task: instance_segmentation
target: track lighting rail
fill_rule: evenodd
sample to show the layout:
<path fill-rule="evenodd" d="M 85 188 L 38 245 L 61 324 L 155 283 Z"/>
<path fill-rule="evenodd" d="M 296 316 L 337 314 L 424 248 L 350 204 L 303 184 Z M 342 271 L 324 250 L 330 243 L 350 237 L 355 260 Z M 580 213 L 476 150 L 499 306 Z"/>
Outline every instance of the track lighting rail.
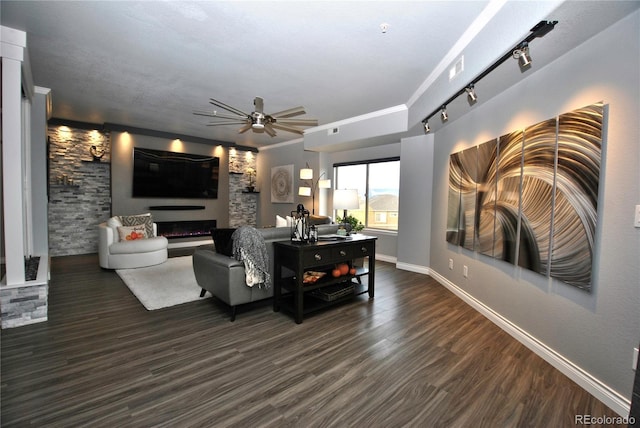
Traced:
<path fill-rule="evenodd" d="M 486 69 L 453 95 L 427 116 L 422 121 L 426 132 L 429 132 L 428 120 L 437 114 L 446 115 L 446 106 L 462 94 L 467 93 L 475 98 L 474 85 L 494 70 L 509 58 L 513 57 L 515 51 L 521 52 L 525 50 L 528 52 L 528 43 L 538 37 L 542 37 L 553 30 L 558 21 L 541 21 L 530 30 L 531 33 Z M 531 61 L 529 57 L 529 63 Z"/>

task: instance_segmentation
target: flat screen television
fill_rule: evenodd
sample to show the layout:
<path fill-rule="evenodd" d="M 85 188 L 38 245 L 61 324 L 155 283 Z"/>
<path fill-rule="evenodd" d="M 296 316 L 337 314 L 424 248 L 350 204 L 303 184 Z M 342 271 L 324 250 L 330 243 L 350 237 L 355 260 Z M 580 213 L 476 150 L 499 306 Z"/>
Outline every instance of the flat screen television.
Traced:
<path fill-rule="evenodd" d="M 133 197 L 189 198 L 194 199 L 216 199 L 218 195 L 219 158 L 200 155 L 180 153 L 142 148 L 134 148 L 133 171 Z"/>

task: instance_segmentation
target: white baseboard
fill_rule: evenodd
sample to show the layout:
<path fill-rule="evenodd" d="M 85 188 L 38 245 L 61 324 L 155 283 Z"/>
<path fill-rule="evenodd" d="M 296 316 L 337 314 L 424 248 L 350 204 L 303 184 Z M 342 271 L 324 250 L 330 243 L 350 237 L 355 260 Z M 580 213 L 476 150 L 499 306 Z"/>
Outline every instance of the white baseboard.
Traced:
<path fill-rule="evenodd" d="M 396 257 L 380 254 L 376 253 L 375 257 L 376 261 L 382 261 L 396 264 L 397 259 Z"/>
<path fill-rule="evenodd" d="M 565 357 L 507 319 L 433 270 L 429 269 L 431 276 L 448 289 L 491 321 L 546 361 L 621 416 L 625 417 L 629 415 L 631 405 L 630 400 L 624 397 Z"/>
<path fill-rule="evenodd" d="M 403 270 L 409 271 L 422 274 L 429 275 L 431 271 L 430 268 L 424 266 L 411 264 L 407 263 L 400 262 L 396 263 L 396 268 Z"/>

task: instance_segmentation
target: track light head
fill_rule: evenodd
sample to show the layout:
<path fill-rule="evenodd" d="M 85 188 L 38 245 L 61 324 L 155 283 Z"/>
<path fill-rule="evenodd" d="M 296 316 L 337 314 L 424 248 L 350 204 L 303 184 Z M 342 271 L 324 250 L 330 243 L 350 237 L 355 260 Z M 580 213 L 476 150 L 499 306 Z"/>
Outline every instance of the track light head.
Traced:
<path fill-rule="evenodd" d="M 529 55 L 527 51 L 523 52 L 519 59 L 519 63 L 522 68 L 525 68 L 530 66 L 532 61 L 531 57 Z"/>
<path fill-rule="evenodd" d="M 448 119 L 448 115 L 446 110 L 446 106 L 444 104 L 441 109 L 441 118 L 443 122 L 447 121 Z"/>
<path fill-rule="evenodd" d="M 531 66 L 532 60 L 529 51 L 528 42 L 523 42 L 518 48 L 513 51 L 513 58 L 518 60 L 521 69 L 526 69 Z"/>
<path fill-rule="evenodd" d="M 466 91 L 468 96 L 469 104 L 472 104 L 476 102 L 477 100 L 477 95 L 475 92 L 474 84 L 470 84 L 465 90 Z"/>
<path fill-rule="evenodd" d="M 425 121 L 423 122 L 424 128 L 425 135 L 426 134 L 430 132 L 430 127 L 428 121 Z"/>

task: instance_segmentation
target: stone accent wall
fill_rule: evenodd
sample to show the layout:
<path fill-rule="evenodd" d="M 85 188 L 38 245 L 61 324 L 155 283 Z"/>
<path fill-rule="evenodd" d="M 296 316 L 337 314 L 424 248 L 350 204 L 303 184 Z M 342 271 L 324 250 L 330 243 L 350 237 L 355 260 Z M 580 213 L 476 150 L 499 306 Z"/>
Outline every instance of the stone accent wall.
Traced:
<path fill-rule="evenodd" d="M 47 321 L 47 303 L 48 287 L 46 283 L 41 285 L 27 286 L 11 288 L 0 288 L 1 314 L 1 328 L 11 328 L 44 321 Z"/>
<path fill-rule="evenodd" d="M 59 256 L 94 253 L 98 252 L 98 224 L 107 220 L 111 215 L 111 170 L 110 166 L 111 152 L 110 135 L 106 132 L 73 128 L 65 126 L 50 126 L 48 130 L 49 140 L 49 201 L 48 212 L 50 256 Z M 242 151 L 231 148 L 229 152 L 229 216 L 230 228 L 245 225 L 257 226 L 258 193 L 248 193 L 249 176 L 246 172 L 251 167 L 255 172 L 257 152 Z M 105 152 L 100 162 L 93 162 L 90 150 L 93 145 Z"/>
<path fill-rule="evenodd" d="M 256 171 L 256 158 L 257 154 L 249 151 L 241 151 L 234 149 L 230 149 L 229 154 L 229 219 L 230 227 L 234 228 L 244 225 L 257 226 L 258 193 L 247 193 L 247 187 L 249 184 L 249 176 L 246 172 L 250 168 Z M 254 186 L 256 183 L 254 174 L 254 176 Z"/>
<path fill-rule="evenodd" d="M 110 183 L 110 137 L 108 133 L 91 130 L 77 129 L 64 126 L 52 126 L 48 128 L 49 144 L 49 198 L 48 215 L 50 256 L 58 256 L 93 253 L 98 252 L 98 224 L 109 219 L 111 212 Z M 92 146 L 105 153 L 99 162 L 95 162 L 90 151 Z"/>

